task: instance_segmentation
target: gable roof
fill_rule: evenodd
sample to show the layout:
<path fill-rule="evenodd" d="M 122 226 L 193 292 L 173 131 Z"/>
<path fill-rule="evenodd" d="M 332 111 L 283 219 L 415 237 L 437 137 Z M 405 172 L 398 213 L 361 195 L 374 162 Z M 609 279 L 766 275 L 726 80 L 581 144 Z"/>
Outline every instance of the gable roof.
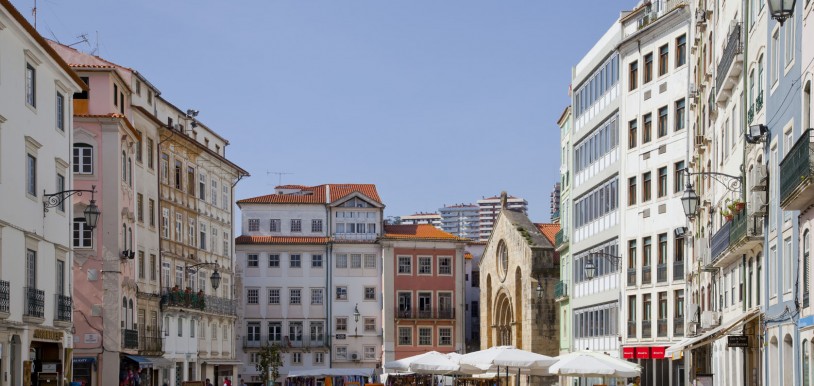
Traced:
<path fill-rule="evenodd" d="M 529 218 L 523 213 L 504 208 L 500 211 L 500 216 L 506 218 L 506 220 L 510 222 L 516 230 L 528 235 L 527 239 L 531 247 L 544 248 L 553 248 L 553 243 L 549 241 L 535 224 L 531 222 Z"/>
<path fill-rule="evenodd" d="M 552 223 L 535 223 L 535 225 L 551 244 L 555 246 L 555 235 L 561 228 L 560 224 Z"/>
<path fill-rule="evenodd" d="M 332 203 L 342 199 L 355 193 L 360 194 L 374 201 L 378 204 L 382 203 L 374 184 L 324 184 L 310 187 L 298 185 L 285 185 L 277 188 L 292 189 L 298 189 L 298 192 L 286 194 L 272 194 L 244 199 L 237 201 L 238 204 L 248 203 L 271 204 L 319 204 Z"/>
<path fill-rule="evenodd" d="M 417 224 L 415 225 L 385 225 L 383 239 L 400 239 L 423 240 L 465 241 L 468 240 L 440 230 L 431 224 Z"/>

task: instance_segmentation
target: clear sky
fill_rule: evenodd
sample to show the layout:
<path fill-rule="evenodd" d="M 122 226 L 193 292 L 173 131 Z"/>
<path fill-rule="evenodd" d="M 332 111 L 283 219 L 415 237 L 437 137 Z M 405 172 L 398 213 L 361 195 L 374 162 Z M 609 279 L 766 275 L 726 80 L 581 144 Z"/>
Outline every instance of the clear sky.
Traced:
<path fill-rule="evenodd" d="M 38 0 L 37 28 L 43 36 L 68 44 L 81 40 L 76 36 L 86 33 L 91 43 L 73 46 L 86 52 L 97 47 L 99 56 L 141 72 L 177 107 L 200 109 L 199 119 L 231 142 L 226 155 L 253 175 L 238 184 L 237 199 L 271 193 L 279 178 L 266 172 L 287 172 L 283 184 L 375 183 L 386 205 L 386 216 L 436 210 L 446 204 L 469 202 L 504 191 L 528 199 L 532 221 L 549 220 L 549 194 L 559 178 L 559 132 L 555 122 L 569 102 L 568 91 L 571 69 L 625 8 L 632 9 L 637 1 L 463 0 L 216 0 L 181 1 Z M 30 19 L 34 0 L 11 0 Z"/>

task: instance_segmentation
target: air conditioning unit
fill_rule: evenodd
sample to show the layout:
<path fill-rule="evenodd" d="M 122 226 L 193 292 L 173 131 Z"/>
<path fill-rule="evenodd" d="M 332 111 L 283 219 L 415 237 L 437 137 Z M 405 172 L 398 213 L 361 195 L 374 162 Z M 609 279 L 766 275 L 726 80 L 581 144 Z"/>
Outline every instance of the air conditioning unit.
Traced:
<path fill-rule="evenodd" d="M 694 142 L 695 146 L 705 146 L 707 138 L 703 135 L 695 135 L 695 140 Z"/>
<path fill-rule="evenodd" d="M 696 24 L 701 25 L 703 25 L 706 21 L 706 12 L 703 8 L 698 8 L 695 13 L 695 18 Z"/>
<path fill-rule="evenodd" d="M 360 361 L 361 359 L 358 353 L 354 352 L 350 354 L 350 357 L 352 361 Z"/>
<path fill-rule="evenodd" d="M 761 164 L 755 164 L 750 171 L 751 191 L 762 190 L 767 190 L 768 186 L 768 180 L 767 169 L 765 165 Z"/>
<path fill-rule="evenodd" d="M 689 88 L 689 94 L 690 98 L 694 98 L 698 93 L 698 89 L 695 83 L 690 83 Z"/>
<path fill-rule="evenodd" d="M 183 131 L 183 126 L 180 124 L 175 124 L 174 123 L 173 128 L 178 131 Z"/>
<path fill-rule="evenodd" d="M 767 202 L 766 191 L 755 191 L 751 193 L 751 199 L 749 205 L 749 213 L 753 215 L 760 216 L 766 215 Z"/>
<path fill-rule="evenodd" d="M 714 311 L 703 311 L 701 314 L 701 327 L 705 329 L 716 327 L 720 325 L 720 321 L 718 313 Z"/>

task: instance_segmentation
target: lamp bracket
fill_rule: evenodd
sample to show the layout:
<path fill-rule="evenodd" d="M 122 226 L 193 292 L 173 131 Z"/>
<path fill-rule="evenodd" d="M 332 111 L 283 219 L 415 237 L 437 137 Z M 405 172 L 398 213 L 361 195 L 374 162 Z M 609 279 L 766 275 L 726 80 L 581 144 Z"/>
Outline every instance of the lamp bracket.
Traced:
<path fill-rule="evenodd" d="M 702 176 L 709 177 L 725 186 L 725 188 L 731 192 L 740 194 L 743 183 L 743 175 L 735 176 L 723 173 L 715 172 L 692 172 L 686 171 L 687 176 L 693 176 L 698 175 Z M 743 171 L 743 166 L 741 166 L 741 170 Z"/>
<path fill-rule="evenodd" d="M 610 261 L 613 265 L 614 270 L 620 269 L 620 265 L 622 258 L 621 256 L 616 256 L 605 252 L 597 251 L 589 252 L 589 256 L 592 258 L 596 257 L 600 257 L 604 258 L 608 261 Z"/>
<path fill-rule="evenodd" d="M 217 263 L 209 262 L 203 262 L 205 263 L 200 263 L 192 265 L 187 265 L 186 268 L 187 272 L 193 273 L 197 273 L 197 272 L 201 267 L 206 266 L 218 266 L 218 264 Z"/>
<path fill-rule="evenodd" d="M 84 193 L 88 192 L 91 193 L 91 201 L 95 200 L 94 199 L 95 192 L 95 184 L 91 190 L 66 190 L 51 194 L 48 194 L 43 191 L 43 201 L 44 211 L 48 213 L 48 208 L 53 208 L 59 206 L 67 199 L 74 195 L 80 196 Z"/>

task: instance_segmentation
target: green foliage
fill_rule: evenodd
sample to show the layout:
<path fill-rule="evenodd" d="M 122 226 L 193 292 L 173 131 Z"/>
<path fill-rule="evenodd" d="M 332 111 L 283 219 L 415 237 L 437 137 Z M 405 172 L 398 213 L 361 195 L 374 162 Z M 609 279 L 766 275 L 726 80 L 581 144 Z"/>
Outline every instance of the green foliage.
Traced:
<path fill-rule="evenodd" d="M 270 379 L 274 381 L 279 377 L 279 367 L 281 366 L 280 347 L 276 344 L 269 345 L 268 342 L 260 351 L 258 354 L 258 361 L 256 364 L 256 370 L 260 372 L 260 375 L 263 385 L 267 385 Z"/>

